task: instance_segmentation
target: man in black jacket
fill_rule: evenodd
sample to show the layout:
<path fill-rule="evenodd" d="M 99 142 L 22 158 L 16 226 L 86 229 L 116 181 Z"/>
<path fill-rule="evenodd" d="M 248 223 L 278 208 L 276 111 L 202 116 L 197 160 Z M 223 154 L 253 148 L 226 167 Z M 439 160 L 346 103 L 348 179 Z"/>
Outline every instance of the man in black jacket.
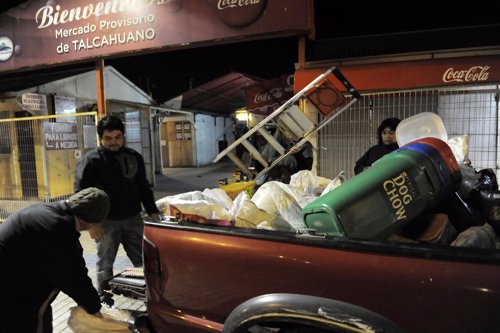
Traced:
<path fill-rule="evenodd" d="M 102 224 L 103 238 L 96 242 L 98 259 L 96 263 L 97 279 L 97 289 L 102 301 L 112 306 L 113 302 L 110 294 L 104 291 L 109 288 L 106 281 L 113 276 L 113 266 L 120 243 L 122 244 L 130 260 L 135 267 L 142 266 L 142 255 L 143 221 L 141 215 L 142 205 L 151 219 L 159 220 L 159 211 L 155 203 L 153 192 L 146 176 L 144 161 L 141 155 L 134 150 L 124 146 L 125 125 L 118 117 L 109 115 L 104 117 L 98 122 L 97 130 L 100 141 L 100 146 L 88 152 L 77 164 L 75 182 L 75 191 L 92 186 L 103 189 L 109 196 L 111 201 L 110 214 Z"/>
<path fill-rule="evenodd" d="M 99 223 L 107 216 L 109 209 L 109 198 L 104 191 L 94 188 L 89 188 L 71 196 L 67 201 L 35 204 L 14 213 L 0 225 L 0 285 L 2 289 L 0 300 L 0 332 L 52 332 L 52 310 L 50 305 L 60 290 L 71 297 L 90 314 L 100 316 L 100 300 L 88 275 L 79 238 L 81 230 L 89 230 L 92 237 L 98 237 L 100 230 Z"/>

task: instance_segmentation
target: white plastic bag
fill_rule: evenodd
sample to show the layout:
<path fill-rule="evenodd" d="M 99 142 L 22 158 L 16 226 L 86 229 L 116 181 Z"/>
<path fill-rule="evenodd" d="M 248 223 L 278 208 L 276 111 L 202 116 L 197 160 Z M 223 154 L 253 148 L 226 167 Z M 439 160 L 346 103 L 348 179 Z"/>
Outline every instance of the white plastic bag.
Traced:
<path fill-rule="evenodd" d="M 215 188 L 211 189 L 206 189 L 203 191 L 203 195 L 205 199 L 218 205 L 222 207 L 227 210 L 229 210 L 233 204 L 233 201 L 229 195 L 223 190 L 219 188 Z"/>
<path fill-rule="evenodd" d="M 206 189 L 202 192 L 203 191 L 193 191 L 170 196 L 165 197 L 158 200 L 156 202 L 157 207 L 161 210 L 165 212 L 169 210 L 169 206 L 172 202 L 193 201 L 205 201 L 213 203 L 227 210 L 232 206 L 232 199 L 222 189 L 217 188 L 213 189 Z"/>
<path fill-rule="evenodd" d="M 233 208 L 232 210 L 236 227 L 255 228 L 263 228 L 272 230 L 289 231 L 294 231 L 291 225 L 277 216 L 269 213 L 262 209 L 258 208 L 254 202 L 248 199 L 248 195 L 242 191 L 233 202 Z"/>
<path fill-rule="evenodd" d="M 311 201 L 317 198 L 316 196 L 308 196 L 302 191 L 287 184 L 275 181 L 270 181 L 261 186 L 252 197 L 252 201 L 256 204 L 257 207 L 264 210 L 268 213 L 279 217 L 287 222 L 296 230 L 301 230 L 305 228 L 305 225 L 300 215 L 302 208 Z"/>
<path fill-rule="evenodd" d="M 301 170 L 291 176 L 290 185 L 303 191 L 309 195 L 315 195 L 319 196 L 325 188 L 332 180 L 326 178 L 314 175 L 310 170 Z"/>
<path fill-rule="evenodd" d="M 344 172 L 345 171 L 341 171 L 327 186 L 322 191 L 320 196 L 322 196 L 329 192 L 330 191 L 341 185 L 346 179 Z"/>
<path fill-rule="evenodd" d="M 450 147 L 458 163 L 462 163 L 468 156 L 469 150 L 469 137 L 468 133 L 463 135 L 457 136 L 447 140 L 447 143 Z"/>

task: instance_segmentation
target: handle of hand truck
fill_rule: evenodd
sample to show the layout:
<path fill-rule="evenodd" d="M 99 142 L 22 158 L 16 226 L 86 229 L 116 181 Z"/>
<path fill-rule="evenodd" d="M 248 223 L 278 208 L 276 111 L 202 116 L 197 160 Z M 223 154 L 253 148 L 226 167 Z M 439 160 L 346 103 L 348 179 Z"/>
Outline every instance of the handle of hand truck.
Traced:
<path fill-rule="evenodd" d="M 352 96 L 359 100 L 360 98 L 361 100 L 361 96 L 359 93 L 350 83 L 335 65 L 330 70 L 336 77 L 346 88 Z"/>

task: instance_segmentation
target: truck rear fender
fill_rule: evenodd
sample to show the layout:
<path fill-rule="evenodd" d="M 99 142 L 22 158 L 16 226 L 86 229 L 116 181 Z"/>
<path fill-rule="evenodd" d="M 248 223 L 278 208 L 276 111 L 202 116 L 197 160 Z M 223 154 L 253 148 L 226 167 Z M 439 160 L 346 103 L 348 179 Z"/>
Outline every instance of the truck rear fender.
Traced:
<path fill-rule="evenodd" d="M 328 332 L 385 333 L 405 333 L 405 331 L 388 319 L 367 309 L 347 303 L 330 299 L 305 295 L 293 294 L 268 294 L 253 298 L 241 304 L 232 311 L 225 322 L 222 333 L 243 333 L 254 326 L 277 328 L 309 327 Z"/>
<path fill-rule="evenodd" d="M 155 244 L 146 237 L 144 237 L 143 249 L 144 257 L 149 259 L 144 261 L 144 271 L 148 273 L 157 275 L 161 277 L 161 269 L 159 253 L 158 249 Z"/>
<path fill-rule="evenodd" d="M 154 299 L 160 298 L 160 293 L 163 291 L 165 278 L 161 277 L 164 273 L 161 267 L 159 251 L 156 245 L 150 240 L 146 237 L 144 237 L 143 246 L 143 252 L 144 258 L 148 258 L 144 262 L 144 271 L 146 283 L 148 285 L 147 289 L 150 297 Z"/>

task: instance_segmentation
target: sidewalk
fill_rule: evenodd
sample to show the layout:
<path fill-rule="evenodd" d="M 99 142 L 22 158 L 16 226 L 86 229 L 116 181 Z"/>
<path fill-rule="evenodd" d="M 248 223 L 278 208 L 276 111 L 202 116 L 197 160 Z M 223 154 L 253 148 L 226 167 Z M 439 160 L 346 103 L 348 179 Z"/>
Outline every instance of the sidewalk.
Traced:
<path fill-rule="evenodd" d="M 155 176 L 155 187 L 154 185 L 155 199 L 157 200 L 166 196 L 197 190 L 203 190 L 207 188 L 214 188 L 218 187 L 218 180 L 224 178 L 230 177 L 236 166 L 230 161 L 225 160 L 214 164 L 197 168 L 167 168 L 163 170 L 163 174 Z M 61 292 L 52 304 L 53 314 L 53 333 L 74 333 L 67 325 L 70 308 L 76 306 L 76 302 Z M 89 236 L 87 232 L 83 232 L 80 238 L 80 241 L 84 250 L 84 257 L 89 271 L 89 275 L 95 284 L 95 264 L 97 257 L 96 252 L 95 243 Z M 144 302 L 130 299 L 120 296 L 114 296 L 115 304 L 116 308 L 132 312 L 146 312 L 146 307 Z M 133 267 L 125 253 L 122 246 L 120 246 L 115 263 L 114 270 L 116 274 L 128 267 Z"/>
<path fill-rule="evenodd" d="M 218 180 L 224 178 L 230 177 L 236 166 L 233 162 L 226 160 L 222 160 L 217 163 L 197 168 L 165 168 L 162 175 L 156 175 L 155 179 L 156 181 L 154 189 L 156 201 L 166 196 L 197 190 L 201 190 L 202 191 L 207 188 L 214 188 L 218 187 Z"/>

